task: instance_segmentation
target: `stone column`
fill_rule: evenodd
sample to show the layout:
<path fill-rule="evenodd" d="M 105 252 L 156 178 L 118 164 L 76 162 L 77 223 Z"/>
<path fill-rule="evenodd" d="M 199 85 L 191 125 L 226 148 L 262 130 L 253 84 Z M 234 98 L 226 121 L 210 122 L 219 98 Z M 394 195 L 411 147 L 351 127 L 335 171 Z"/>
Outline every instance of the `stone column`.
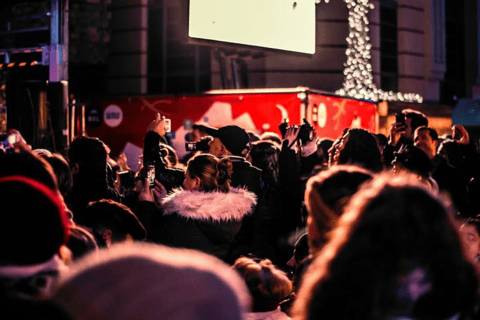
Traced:
<path fill-rule="evenodd" d="M 420 0 L 399 0 L 397 12 L 398 26 L 398 71 L 399 75 L 398 84 L 398 88 L 399 92 L 417 93 L 424 96 L 425 73 L 424 72 L 425 57 L 424 48 L 424 28 L 423 21 L 428 20 L 425 16 L 424 3 Z"/>
<path fill-rule="evenodd" d="M 480 0 L 476 0 L 477 10 L 477 31 L 476 29 L 477 35 L 477 79 L 476 84 L 472 89 L 472 98 L 476 99 L 480 99 Z"/>
<path fill-rule="evenodd" d="M 107 92 L 110 94 L 143 94 L 147 93 L 147 71 L 148 11 L 148 0 L 114 0 L 112 3 L 112 33 L 110 47 L 110 52 L 107 64 Z"/>
<path fill-rule="evenodd" d="M 425 100 L 430 101 L 440 101 L 440 83 L 444 78 L 446 70 L 446 33 L 445 0 L 425 0 L 425 17 L 430 17 L 430 19 L 425 18 L 425 73 L 426 77 L 425 94 Z"/>

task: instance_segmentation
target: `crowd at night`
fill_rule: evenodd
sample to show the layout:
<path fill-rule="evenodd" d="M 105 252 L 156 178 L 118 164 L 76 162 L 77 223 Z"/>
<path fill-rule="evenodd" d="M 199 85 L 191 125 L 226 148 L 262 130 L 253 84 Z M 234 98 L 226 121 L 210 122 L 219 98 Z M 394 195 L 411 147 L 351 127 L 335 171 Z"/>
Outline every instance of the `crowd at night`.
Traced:
<path fill-rule="evenodd" d="M 480 320 L 480 0 L 4 0 L 0 0 L 0 243 L 0 305 L 4 319 L 325 320 Z"/>
<path fill-rule="evenodd" d="M 478 315 L 478 273 L 480 250 L 480 221 L 477 217 L 479 186 L 479 154 L 464 127 L 454 125 L 451 135 L 439 137 L 424 114 L 405 108 L 391 125 L 389 137 L 359 129 L 347 129 L 335 140 L 318 137 L 310 125 L 295 126 L 281 125 L 282 136 L 268 131 L 259 136 L 236 125 L 227 125 L 216 128 L 197 122 L 189 133 L 188 154 L 180 159 L 169 143 L 165 117 L 158 114 L 146 130 L 139 170 L 129 168 L 124 152 L 114 158 L 108 146 L 98 138 L 82 136 L 71 142 L 66 157 L 45 149 L 33 149 L 17 130 L 12 130 L 0 156 L 0 187 L 3 203 L 1 284 L 2 306 L 21 317 L 46 317 L 94 319 L 287 319 L 350 318 L 371 319 L 475 319 Z"/>

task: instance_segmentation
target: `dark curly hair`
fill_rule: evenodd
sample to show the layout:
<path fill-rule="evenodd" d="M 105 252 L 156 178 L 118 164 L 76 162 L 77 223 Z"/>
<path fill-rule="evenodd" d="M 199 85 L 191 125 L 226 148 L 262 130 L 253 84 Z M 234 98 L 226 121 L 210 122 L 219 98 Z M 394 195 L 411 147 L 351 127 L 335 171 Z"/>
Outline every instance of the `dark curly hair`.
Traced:
<path fill-rule="evenodd" d="M 432 193 L 412 176 L 383 174 L 364 186 L 354 197 L 342 217 L 332 239 L 309 268 L 299 293 L 294 309 L 296 319 L 359 319 L 372 320 L 387 319 L 401 314 L 414 319 L 446 319 L 458 313 L 467 313 L 475 305 L 477 282 L 473 267 L 464 257 L 460 238 L 453 223 L 453 214 L 449 206 L 438 196 Z M 406 302 L 400 296 L 409 290 L 405 288 L 405 280 L 417 270 L 425 274 L 428 290 Z"/>
<path fill-rule="evenodd" d="M 107 158 L 110 151 L 106 145 L 98 138 L 81 136 L 75 139 L 70 145 L 68 152 L 68 161 L 72 169 L 77 163 L 82 174 L 100 175 L 101 176 L 106 175 L 107 169 Z"/>
<path fill-rule="evenodd" d="M 349 129 L 342 139 L 347 139 L 343 146 L 343 149 L 339 151 L 338 160 L 336 164 L 354 164 L 377 173 L 383 169 L 382 158 L 378 143 L 374 135 L 363 129 Z M 346 137 L 348 134 L 348 140 Z"/>
<path fill-rule="evenodd" d="M 278 160 L 280 151 L 279 147 L 275 143 L 268 141 L 257 141 L 252 144 L 249 153 L 252 161 L 251 161 L 254 166 L 262 170 L 262 178 L 265 183 L 270 187 L 274 187 L 278 186 L 279 182 L 279 164 Z"/>

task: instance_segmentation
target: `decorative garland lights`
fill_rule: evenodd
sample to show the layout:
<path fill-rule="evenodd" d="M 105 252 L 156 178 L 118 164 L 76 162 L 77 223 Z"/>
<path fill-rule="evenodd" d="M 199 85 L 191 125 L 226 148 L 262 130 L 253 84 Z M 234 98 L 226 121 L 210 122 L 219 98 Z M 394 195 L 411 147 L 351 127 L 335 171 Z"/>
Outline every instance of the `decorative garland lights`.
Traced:
<path fill-rule="evenodd" d="M 344 0 L 349 10 L 349 34 L 347 38 L 348 47 L 346 51 L 347 61 L 344 65 L 344 76 L 343 89 L 337 90 L 336 94 L 343 96 L 348 96 L 359 99 L 365 99 L 375 101 L 383 100 L 384 101 L 423 102 L 423 97 L 418 94 L 412 93 L 396 93 L 392 91 L 387 92 L 380 89 L 373 83 L 372 66 L 370 63 L 372 46 L 368 35 L 369 29 L 369 21 L 366 14 L 375 7 L 367 0 Z M 328 4 L 329 0 L 323 0 Z M 321 0 L 316 0 L 317 4 Z"/>

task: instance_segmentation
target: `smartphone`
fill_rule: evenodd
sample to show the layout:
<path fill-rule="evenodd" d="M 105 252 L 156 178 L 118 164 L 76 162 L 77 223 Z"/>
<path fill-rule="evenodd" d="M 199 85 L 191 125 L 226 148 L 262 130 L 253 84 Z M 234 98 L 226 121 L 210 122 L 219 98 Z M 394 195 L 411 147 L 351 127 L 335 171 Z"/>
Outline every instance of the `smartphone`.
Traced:
<path fill-rule="evenodd" d="M 130 172 L 128 171 L 122 171 L 120 172 L 119 173 L 119 177 L 121 184 L 122 187 L 126 187 L 129 181 Z"/>
<path fill-rule="evenodd" d="M 186 142 L 185 145 L 186 151 L 192 152 L 190 151 L 196 151 L 196 142 Z"/>
<path fill-rule="evenodd" d="M 165 133 L 170 133 L 171 131 L 171 119 L 164 119 L 164 123 Z"/>
<path fill-rule="evenodd" d="M 147 170 L 147 177 L 150 188 L 154 188 L 155 186 L 155 165 L 148 165 Z"/>
<path fill-rule="evenodd" d="M 9 134 L 7 140 L 10 145 L 13 145 L 18 142 L 18 139 L 17 134 Z"/>
<path fill-rule="evenodd" d="M 287 128 L 288 128 L 289 123 L 289 119 L 284 119 L 284 120 L 279 126 L 279 130 L 281 133 L 283 138 L 285 136 Z"/>
<path fill-rule="evenodd" d="M 2 135 L 1 140 L 1 144 L 6 148 L 12 147 L 15 143 L 17 143 L 19 139 L 18 138 L 17 134 L 9 134 L 7 135 Z"/>
<path fill-rule="evenodd" d="M 399 112 L 397 113 L 396 114 L 396 123 L 398 124 L 402 124 L 400 125 L 405 126 L 405 117 L 403 113 Z"/>

